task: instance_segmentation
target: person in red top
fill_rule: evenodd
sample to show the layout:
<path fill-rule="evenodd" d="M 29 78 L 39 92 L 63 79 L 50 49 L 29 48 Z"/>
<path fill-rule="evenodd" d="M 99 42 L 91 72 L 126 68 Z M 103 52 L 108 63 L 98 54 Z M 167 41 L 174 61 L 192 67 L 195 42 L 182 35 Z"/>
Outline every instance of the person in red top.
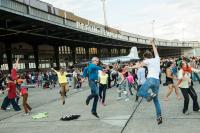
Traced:
<path fill-rule="evenodd" d="M 21 87 L 20 94 L 23 98 L 23 105 L 25 113 L 25 115 L 29 115 L 29 111 L 30 113 L 32 109 L 29 105 L 27 101 L 28 101 L 28 94 L 26 82 L 26 78 L 22 76 L 22 82 Z"/>
<path fill-rule="evenodd" d="M 12 78 L 10 75 L 7 79 L 7 89 L 4 91 L 8 91 L 8 95 L 5 97 L 1 107 L 2 110 L 6 110 L 7 106 L 11 103 L 15 111 L 19 111 L 21 110 L 19 106 L 18 105 L 15 100 L 16 96 L 16 85 L 12 79 Z"/>

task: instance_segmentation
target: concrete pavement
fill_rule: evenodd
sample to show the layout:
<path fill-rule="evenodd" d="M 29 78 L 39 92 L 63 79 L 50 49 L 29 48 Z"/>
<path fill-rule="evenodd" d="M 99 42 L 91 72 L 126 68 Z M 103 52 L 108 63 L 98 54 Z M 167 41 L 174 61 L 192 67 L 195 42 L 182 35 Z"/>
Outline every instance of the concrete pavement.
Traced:
<path fill-rule="evenodd" d="M 20 133 L 24 132 L 29 133 L 61 133 L 65 132 L 70 133 L 120 133 L 122 130 L 124 128 L 123 133 L 133 133 L 137 132 L 144 133 L 189 133 L 198 133 L 200 130 L 200 113 L 194 113 L 192 110 L 192 100 L 190 100 L 190 115 L 183 115 L 181 112 L 183 105 L 183 100 L 177 100 L 174 93 L 170 96 L 170 100 L 167 102 L 164 101 L 164 95 L 166 94 L 167 88 L 161 85 L 159 98 L 160 97 L 163 115 L 163 124 L 158 126 L 155 119 L 155 111 L 153 103 L 148 103 L 144 100 L 138 107 L 130 120 L 125 128 L 124 127 L 128 119 L 138 104 L 138 102 L 135 102 L 135 95 L 127 102 L 123 100 L 117 101 L 117 89 L 115 88 L 109 89 L 107 92 L 106 102 L 107 106 L 102 106 L 99 102 L 97 111 L 99 112 L 100 119 L 94 117 L 90 112 L 92 104 L 92 100 L 89 106 L 85 106 L 85 101 L 87 96 L 90 92 L 87 86 L 85 87 L 83 91 L 75 91 L 71 89 L 68 95 L 65 106 L 63 106 L 58 94 L 59 90 L 57 89 L 49 90 L 45 90 L 37 88 L 34 88 L 29 91 L 30 95 L 29 101 L 33 109 L 30 116 L 24 116 L 23 115 L 23 111 L 16 113 L 12 109 L 5 112 L 0 110 L 0 132 L 3 133 L 10 133 L 8 132 Z M 78 120 L 68 121 L 66 122 L 58 120 L 66 114 L 80 114 L 81 116 Z M 31 116 L 41 112 L 48 112 L 49 117 L 38 120 L 33 120 Z M 200 97 L 200 88 L 197 87 L 200 85 L 195 83 L 195 87 L 198 94 Z"/>

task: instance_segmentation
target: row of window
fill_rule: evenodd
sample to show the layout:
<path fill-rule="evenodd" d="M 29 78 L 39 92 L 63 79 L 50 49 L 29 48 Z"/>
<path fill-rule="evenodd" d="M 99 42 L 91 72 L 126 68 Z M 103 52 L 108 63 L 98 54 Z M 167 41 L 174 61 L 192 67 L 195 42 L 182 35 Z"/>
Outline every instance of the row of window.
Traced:
<path fill-rule="evenodd" d="M 60 46 L 59 49 L 59 54 L 70 54 L 71 52 L 70 47 L 64 46 Z"/>

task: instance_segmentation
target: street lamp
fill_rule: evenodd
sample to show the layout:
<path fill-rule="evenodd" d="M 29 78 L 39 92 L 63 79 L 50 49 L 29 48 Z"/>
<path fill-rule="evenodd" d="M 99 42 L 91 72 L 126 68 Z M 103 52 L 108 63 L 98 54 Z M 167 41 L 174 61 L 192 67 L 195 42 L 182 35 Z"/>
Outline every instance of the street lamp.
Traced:
<path fill-rule="evenodd" d="M 103 5 L 103 9 L 104 19 L 105 31 L 106 33 L 107 25 L 107 20 L 106 13 L 105 4 L 105 0 L 101 0 Z"/>
<path fill-rule="evenodd" d="M 154 39 L 155 37 L 155 28 L 154 30 L 155 26 L 154 28 L 155 20 L 153 20 L 152 23 L 152 35 Z"/>

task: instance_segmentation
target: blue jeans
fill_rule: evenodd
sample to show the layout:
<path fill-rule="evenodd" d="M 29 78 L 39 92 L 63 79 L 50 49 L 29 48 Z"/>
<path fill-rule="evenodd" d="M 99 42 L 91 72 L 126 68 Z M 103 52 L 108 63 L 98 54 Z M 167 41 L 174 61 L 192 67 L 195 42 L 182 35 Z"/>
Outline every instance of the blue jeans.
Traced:
<path fill-rule="evenodd" d="M 18 104 L 16 103 L 15 98 L 11 99 L 7 98 L 9 97 L 7 95 L 4 99 L 4 100 L 1 107 L 2 109 L 6 110 L 6 109 L 10 103 L 11 103 L 15 111 L 20 111 L 21 110 Z"/>
<path fill-rule="evenodd" d="M 93 97 L 94 99 L 93 104 L 91 112 L 94 113 L 96 113 L 97 106 L 99 93 L 99 89 L 96 82 L 92 80 L 89 80 L 89 85 L 91 89 L 91 93 L 88 97 L 88 98 L 90 101 Z"/>
<path fill-rule="evenodd" d="M 147 79 L 144 84 L 140 87 L 137 95 L 141 97 L 146 98 L 151 95 L 150 94 L 148 91 L 149 89 L 153 90 L 151 91 L 157 95 L 153 98 L 153 100 L 156 110 L 156 115 L 157 117 L 161 116 L 161 111 L 160 104 L 158 99 L 158 95 L 159 89 L 160 81 L 159 79 L 151 78 L 147 78 Z"/>

